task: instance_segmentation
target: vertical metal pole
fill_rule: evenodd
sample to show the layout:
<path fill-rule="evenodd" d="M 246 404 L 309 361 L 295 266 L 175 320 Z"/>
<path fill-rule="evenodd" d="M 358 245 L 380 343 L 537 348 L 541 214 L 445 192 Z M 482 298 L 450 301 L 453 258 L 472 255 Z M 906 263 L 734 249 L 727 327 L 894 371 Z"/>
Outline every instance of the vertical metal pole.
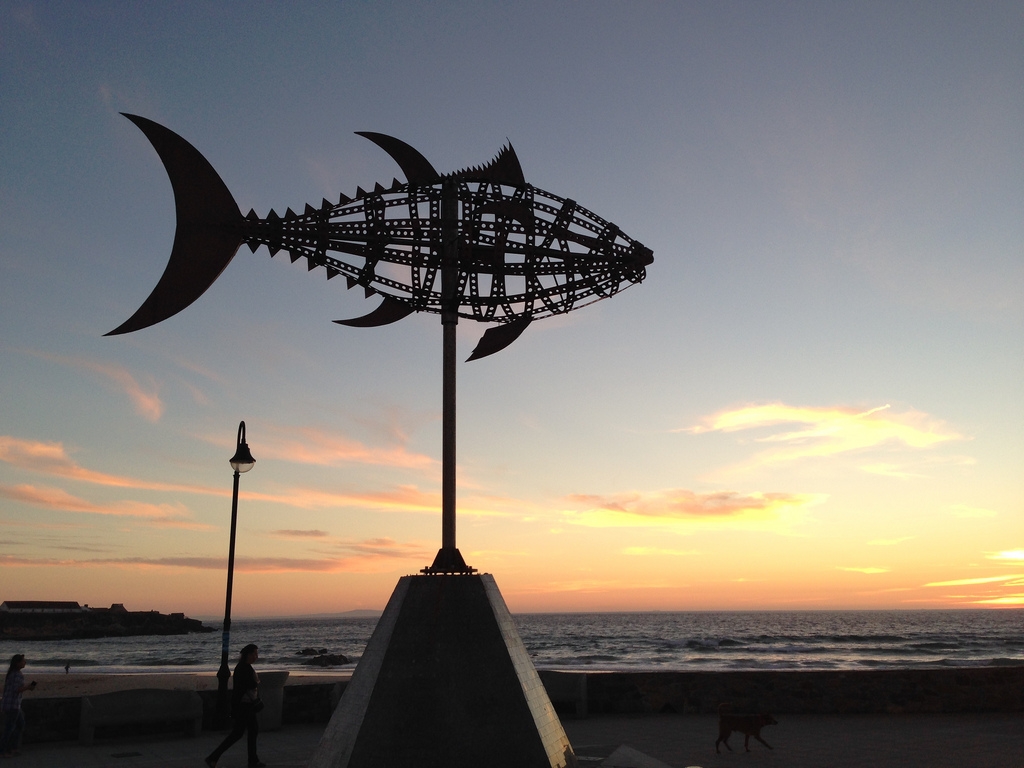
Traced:
<path fill-rule="evenodd" d="M 225 614 L 223 625 L 221 664 L 217 674 L 218 682 L 217 713 L 218 724 L 222 727 L 226 726 L 228 719 L 228 683 L 231 674 L 228 664 L 230 636 L 230 619 L 232 595 L 238 494 L 240 472 L 236 469 L 234 473 L 233 484 L 229 552 L 226 593 Z"/>
<path fill-rule="evenodd" d="M 443 184 L 441 207 L 443 248 L 441 278 L 441 286 L 444 305 L 442 311 L 443 341 L 443 385 L 442 484 L 442 551 L 453 552 L 456 548 L 456 331 L 458 319 L 456 298 L 458 275 L 458 204 L 457 183 L 449 178 Z"/>
<path fill-rule="evenodd" d="M 456 546 L 456 333 L 458 318 L 460 288 L 459 249 L 459 182 L 449 178 L 443 180 L 441 200 L 441 315 L 443 332 L 442 449 L 442 545 L 432 565 L 424 569 L 423 573 L 471 573 L 475 570 L 466 564 Z"/>
<path fill-rule="evenodd" d="M 442 497 L 442 550 L 456 550 L 456 351 L 456 323 L 443 323 L 443 396 Z"/>

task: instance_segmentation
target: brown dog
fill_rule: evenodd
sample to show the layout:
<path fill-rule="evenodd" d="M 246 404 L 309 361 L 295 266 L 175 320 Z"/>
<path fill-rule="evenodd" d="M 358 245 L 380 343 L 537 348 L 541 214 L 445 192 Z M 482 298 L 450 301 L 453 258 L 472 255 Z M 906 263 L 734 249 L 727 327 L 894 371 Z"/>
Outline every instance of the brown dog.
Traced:
<path fill-rule="evenodd" d="M 761 728 L 778 723 L 770 714 L 726 714 L 721 710 L 725 705 L 719 705 L 719 734 L 715 744 L 716 748 L 716 753 L 720 753 L 719 746 L 722 742 L 731 751 L 728 740 L 732 732 L 736 731 L 745 734 L 745 750 L 749 752 L 749 740 L 752 736 L 770 749 L 774 749 L 760 736 Z"/>

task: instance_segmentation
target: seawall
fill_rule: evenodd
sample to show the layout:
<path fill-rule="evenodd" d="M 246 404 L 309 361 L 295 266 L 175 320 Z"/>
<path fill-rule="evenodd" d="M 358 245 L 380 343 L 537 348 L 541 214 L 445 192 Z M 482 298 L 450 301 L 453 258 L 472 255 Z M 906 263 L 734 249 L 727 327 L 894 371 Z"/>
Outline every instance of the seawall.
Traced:
<path fill-rule="evenodd" d="M 714 714 L 723 702 L 734 712 L 771 712 L 775 714 L 886 714 L 1024 712 L 1024 667 L 975 668 L 911 670 L 709 672 L 569 672 L 540 670 L 540 676 L 559 715 L 568 718 L 608 714 L 644 714 L 651 713 Z M 25 741 L 34 742 L 77 739 L 81 704 L 80 697 L 25 699 L 23 705 L 27 721 Z M 283 694 L 283 724 L 326 723 L 347 683 L 286 684 Z M 149 733 L 173 732 L 181 727 L 175 724 L 113 727 L 97 732 L 97 740 Z M 203 730 L 213 729 L 217 691 L 200 690 L 204 706 Z"/>
<path fill-rule="evenodd" d="M 771 712 L 777 714 L 867 714 L 1009 712 L 1024 711 L 1024 666 L 950 669 L 816 671 L 657 672 L 568 673 L 545 671 L 540 673 L 558 713 L 583 715 L 641 713 L 713 714 L 725 702 L 733 712 Z"/>

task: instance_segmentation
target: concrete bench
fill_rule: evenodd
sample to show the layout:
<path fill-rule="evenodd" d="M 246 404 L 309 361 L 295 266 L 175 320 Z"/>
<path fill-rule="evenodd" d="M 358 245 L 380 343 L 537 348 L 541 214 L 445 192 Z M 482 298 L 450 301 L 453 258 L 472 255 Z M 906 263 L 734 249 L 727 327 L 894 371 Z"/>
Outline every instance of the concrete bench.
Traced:
<path fill-rule="evenodd" d="M 79 731 L 79 743 L 87 745 L 93 743 L 96 727 L 102 726 L 183 721 L 187 735 L 198 736 L 202 728 L 203 706 L 202 700 L 196 691 L 183 691 L 152 689 L 135 689 L 96 695 L 82 698 Z"/>

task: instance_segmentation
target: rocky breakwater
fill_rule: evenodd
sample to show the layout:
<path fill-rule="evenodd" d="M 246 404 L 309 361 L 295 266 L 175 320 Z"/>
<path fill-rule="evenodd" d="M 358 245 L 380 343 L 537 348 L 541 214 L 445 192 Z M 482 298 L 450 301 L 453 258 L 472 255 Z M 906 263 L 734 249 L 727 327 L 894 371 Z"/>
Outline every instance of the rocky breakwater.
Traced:
<path fill-rule="evenodd" d="M 350 663 L 350 659 L 342 654 L 330 654 L 326 648 L 306 648 L 296 653 L 304 658 L 301 663 L 308 666 L 327 667 L 332 667 L 345 665 Z"/>
<path fill-rule="evenodd" d="M 85 610 L 73 613 L 0 613 L 0 639 L 21 641 L 82 639 L 155 635 L 177 635 L 198 632 L 213 632 L 214 628 L 204 626 L 201 621 L 189 618 L 180 613 L 162 614 L 156 611 L 116 611 L 107 610 Z"/>

